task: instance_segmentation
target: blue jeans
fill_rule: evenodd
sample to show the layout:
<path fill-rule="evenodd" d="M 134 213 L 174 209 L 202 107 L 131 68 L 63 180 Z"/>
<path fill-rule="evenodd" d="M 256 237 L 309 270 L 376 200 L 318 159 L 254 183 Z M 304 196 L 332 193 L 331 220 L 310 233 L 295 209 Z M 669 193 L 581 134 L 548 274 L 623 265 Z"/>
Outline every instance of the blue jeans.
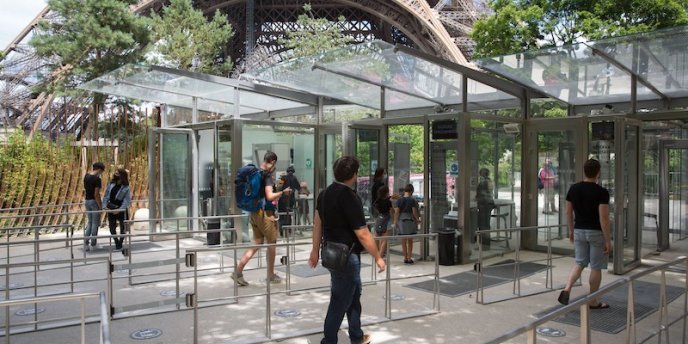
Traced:
<path fill-rule="evenodd" d="M 589 263 L 592 270 L 602 270 L 607 269 L 608 263 L 608 256 L 604 255 L 603 250 L 605 241 L 604 240 L 603 232 L 599 230 L 580 229 L 574 228 L 575 263 L 583 268 L 587 267 Z"/>
<path fill-rule="evenodd" d="M 324 337 L 320 344 L 332 344 L 337 343 L 338 339 L 337 335 L 345 314 L 348 320 L 349 330 L 349 337 L 352 343 L 359 343 L 363 338 L 363 333 L 360 320 L 361 312 L 361 306 L 360 299 L 362 287 L 360 275 L 360 254 L 352 253 L 349 258 L 347 266 L 344 271 L 338 271 L 330 270 L 331 280 L 331 295 L 324 326 Z"/>
<path fill-rule="evenodd" d="M 96 246 L 97 235 L 100 224 L 100 216 L 101 214 L 96 211 L 100 210 L 96 201 L 94 200 L 85 200 L 85 208 L 87 212 L 87 221 L 84 235 L 85 239 L 83 244 L 88 246 L 90 238 L 90 243 L 92 246 Z"/>

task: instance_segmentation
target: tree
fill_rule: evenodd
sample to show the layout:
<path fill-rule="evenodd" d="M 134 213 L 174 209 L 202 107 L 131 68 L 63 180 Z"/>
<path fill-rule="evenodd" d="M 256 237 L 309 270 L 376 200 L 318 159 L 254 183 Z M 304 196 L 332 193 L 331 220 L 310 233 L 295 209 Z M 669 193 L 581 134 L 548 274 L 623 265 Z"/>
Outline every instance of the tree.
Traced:
<path fill-rule="evenodd" d="M 297 58 L 319 54 L 335 49 L 343 47 L 352 41 L 352 38 L 343 34 L 340 30 L 338 24 L 345 23 L 345 19 L 342 15 L 338 19 L 338 23 L 333 23 L 324 18 L 315 18 L 310 4 L 303 5 L 304 13 L 297 18 L 297 30 L 285 32 L 285 38 L 279 40 L 279 43 L 292 50 L 293 56 Z"/>
<path fill-rule="evenodd" d="M 493 13 L 477 21 L 473 27 L 472 38 L 476 43 L 475 56 L 479 57 L 509 54 L 530 49 L 548 47 L 574 43 L 582 39 L 589 39 L 593 40 L 659 29 L 688 23 L 688 0 L 604 0 L 600 1 L 584 0 L 490 0 L 489 5 Z"/>
<path fill-rule="evenodd" d="M 129 6 L 136 4 L 138 0 L 49 0 L 48 5 L 57 18 L 49 21 L 41 21 L 29 44 L 35 49 L 35 53 L 46 60 L 49 73 L 43 76 L 45 81 L 39 86 L 41 91 L 46 91 L 60 95 L 73 95 L 76 91 L 75 86 L 113 70 L 127 63 L 136 61 L 141 58 L 143 49 L 148 44 L 149 36 L 147 20 L 131 12 Z"/>
<path fill-rule="evenodd" d="M 208 21 L 202 12 L 194 9 L 191 0 L 172 0 L 169 5 L 163 8 L 162 17 L 156 14 L 152 15 L 154 49 L 151 60 L 155 63 L 158 54 L 163 63 L 175 68 L 216 75 L 227 75 L 232 68 L 232 62 L 226 58 L 223 62 L 223 49 L 234 34 L 233 30 L 226 16 L 216 11 L 212 20 Z"/>
<path fill-rule="evenodd" d="M 55 95 L 77 96 L 83 94 L 75 87 L 84 82 L 95 78 L 126 64 L 140 59 L 144 48 L 149 42 L 148 20 L 131 12 L 129 6 L 136 4 L 138 0 L 49 0 L 48 5 L 55 16 L 54 20 L 40 22 L 35 34 L 28 43 L 34 48 L 36 55 L 46 61 L 47 73 L 42 76 L 43 80 L 36 88 L 36 92 L 45 92 Z M 93 100 L 93 105 L 86 133 L 91 133 L 91 138 L 97 138 L 98 112 L 104 102 L 105 96 L 95 93 Z"/>

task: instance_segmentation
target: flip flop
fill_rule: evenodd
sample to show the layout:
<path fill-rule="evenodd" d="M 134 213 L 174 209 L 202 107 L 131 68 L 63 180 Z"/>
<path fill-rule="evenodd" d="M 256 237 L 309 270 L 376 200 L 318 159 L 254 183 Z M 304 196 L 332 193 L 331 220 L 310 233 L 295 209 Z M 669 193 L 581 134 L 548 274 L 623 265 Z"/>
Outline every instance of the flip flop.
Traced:
<path fill-rule="evenodd" d="M 603 302 L 600 302 L 596 305 L 592 305 L 588 307 L 591 309 L 606 309 L 610 307 L 611 306 L 607 303 Z"/>
<path fill-rule="evenodd" d="M 568 305 L 570 293 L 564 290 L 562 290 L 558 298 L 558 302 L 562 304 L 563 305 Z"/>

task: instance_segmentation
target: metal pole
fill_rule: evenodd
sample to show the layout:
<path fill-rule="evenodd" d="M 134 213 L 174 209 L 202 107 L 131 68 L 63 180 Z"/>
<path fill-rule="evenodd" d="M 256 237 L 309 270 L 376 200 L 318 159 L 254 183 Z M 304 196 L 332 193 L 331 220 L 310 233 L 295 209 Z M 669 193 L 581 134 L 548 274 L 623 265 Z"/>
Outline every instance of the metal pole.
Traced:
<path fill-rule="evenodd" d="M 628 288 L 627 305 L 627 338 L 626 343 L 636 343 L 635 311 L 634 304 L 634 280 L 629 280 Z"/>
<path fill-rule="evenodd" d="M 549 239 L 548 241 L 547 258 L 546 282 L 546 283 L 545 287 L 548 288 L 553 289 L 553 266 L 552 257 L 551 228 L 548 228 L 548 231 L 547 231 Z M 520 237 L 520 231 L 519 233 L 519 239 Z"/>
<path fill-rule="evenodd" d="M 434 280 L 435 280 L 433 303 L 433 309 L 438 312 L 440 311 L 439 285 L 439 259 L 438 259 L 440 251 L 440 247 L 436 244 L 436 248 L 435 271 L 435 276 Z M 438 233 L 434 236 L 435 238 L 435 242 L 437 243 L 439 239 L 438 238 Z M 452 244 L 452 250 L 454 245 Z"/>
<path fill-rule="evenodd" d="M 387 252 L 385 257 L 386 261 L 386 265 L 385 294 L 385 315 L 387 319 L 392 319 L 391 302 L 390 298 L 391 292 L 391 267 L 389 266 L 390 262 L 389 246 L 392 246 L 389 242 L 386 248 Z M 372 269 L 375 269 L 376 265 L 372 264 Z"/>
<path fill-rule="evenodd" d="M 478 261 L 477 268 L 478 272 L 477 277 L 477 282 L 476 286 L 477 290 L 476 295 L 476 303 L 482 304 L 484 300 L 483 299 L 484 294 L 483 293 L 482 284 L 483 280 L 482 267 L 482 241 L 481 237 L 482 233 L 479 229 L 480 234 L 476 235 L 476 241 L 478 244 Z"/>
<path fill-rule="evenodd" d="M 580 307 L 580 344 L 591 344 L 590 331 L 590 327 L 589 307 L 587 303 L 583 303 Z"/>
<path fill-rule="evenodd" d="M 5 330 L 6 344 L 10 344 L 10 337 L 11 333 L 10 328 L 10 311 L 9 306 L 5 306 Z M 5 300 L 10 300 L 10 268 L 9 263 L 6 267 L 5 278 Z M 8 262 L 9 260 L 9 254 L 8 256 Z"/>
<path fill-rule="evenodd" d="M 198 344 L 198 328 L 199 324 L 198 315 L 198 281 L 197 283 L 198 275 L 198 261 L 199 260 L 195 259 L 196 261 L 194 265 L 194 280 L 193 284 L 194 296 L 193 300 L 194 318 L 194 329 L 193 333 L 194 333 L 193 343 Z M 198 255 L 195 252 L 194 255 Z"/>
<path fill-rule="evenodd" d="M 669 335 L 668 322 L 668 311 L 667 307 L 666 286 L 666 281 L 665 272 L 666 272 L 663 268 L 661 271 L 660 300 L 659 305 L 659 324 L 658 339 L 658 343 L 662 343 L 662 332 L 665 332 L 666 336 L 666 343 L 670 343 Z"/>
<path fill-rule="evenodd" d="M 81 329 L 80 327 L 81 333 L 81 344 L 85 344 L 86 342 L 85 337 L 85 301 L 83 297 L 80 300 L 80 309 Z"/>
<path fill-rule="evenodd" d="M 683 325 L 683 336 L 682 343 L 687 343 L 688 341 L 688 326 L 687 322 L 688 312 L 688 259 L 686 259 L 685 262 L 685 272 L 686 270 L 684 281 L 685 279 L 684 301 Z"/>
<path fill-rule="evenodd" d="M 177 232 L 176 235 L 176 245 L 175 249 L 176 253 L 176 282 L 175 280 L 176 288 L 176 292 L 175 297 L 178 298 L 180 297 L 180 245 L 180 241 L 179 232 Z M 176 306 L 177 310 L 181 309 L 180 308 L 180 305 L 177 301 Z"/>
<path fill-rule="evenodd" d="M 265 313 L 266 321 L 266 325 L 265 334 L 268 339 L 272 338 L 271 337 L 271 316 L 270 318 L 271 310 L 271 277 L 269 269 L 266 269 L 266 292 L 267 290 L 266 299 L 266 315 Z M 270 256 L 267 253 L 266 256 Z M 273 244 L 267 244 L 270 245 L 275 245 Z M 275 249 L 276 251 L 276 246 Z"/>

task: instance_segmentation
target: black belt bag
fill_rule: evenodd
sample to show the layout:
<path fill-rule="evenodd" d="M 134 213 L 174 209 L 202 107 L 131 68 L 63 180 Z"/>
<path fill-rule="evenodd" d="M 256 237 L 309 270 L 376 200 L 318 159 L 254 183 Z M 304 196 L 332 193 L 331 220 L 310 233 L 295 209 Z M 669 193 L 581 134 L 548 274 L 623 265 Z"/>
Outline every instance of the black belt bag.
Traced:
<path fill-rule="evenodd" d="M 352 252 L 353 247 L 342 243 L 334 242 L 328 242 L 324 242 L 322 247 L 321 252 L 322 265 L 327 268 L 337 271 L 343 271 L 346 267 L 348 263 L 349 258 Z"/>

